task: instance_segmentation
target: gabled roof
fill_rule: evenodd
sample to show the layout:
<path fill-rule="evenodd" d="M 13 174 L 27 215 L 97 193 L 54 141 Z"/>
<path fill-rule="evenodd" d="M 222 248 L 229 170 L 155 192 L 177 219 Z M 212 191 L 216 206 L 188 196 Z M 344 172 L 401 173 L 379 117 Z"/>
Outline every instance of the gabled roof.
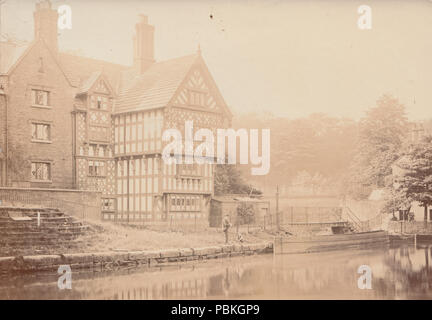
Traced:
<path fill-rule="evenodd" d="M 96 71 L 91 74 L 90 77 L 83 82 L 81 84 L 77 93 L 77 95 L 81 94 L 86 93 L 91 89 L 93 85 L 102 74 L 100 71 Z"/>
<path fill-rule="evenodd" d="M 201 63 L 205 72 L 211 80 L 212 78 L 199 53 L 152 64 L 143 74 L 137 74 L 135 68 L 90 58 L 82 57 L 66 53 L 58 53 L 54 58 L 71 85 L 78 88 L 77 94 L 86 93 L 101 76 L 105 78 L 108 85 L 117 96 L 115 107 L 115 113 L 120 113 L 162 108 L 168 106 L 185 80 L 193 65 Z M 33 41 L 29 46 L 19 46 L 8 43 L 0 42 L 1 47 L 0 62 L 0 74 L 9 73 L 30 50 L 37 41 Z M 227 115 L 231 115 L 213 80 L 214 91 Z"/>
<path fill-rule="evenodd" d="M 103 81 L 110 93 L 113 93 L 113 89 L 109 83 L 109 81 L 101 71 L 96 71 L 91 74 L 89 78 L 84 81 L 81 85 L 78 90 L 77 95 L 79 95 L 87 93 L 92 89 L 96 82 L 100 79 Z"/>
<path fill-rule="evenodd" d="M 28 44 L 24 45 L 17 45 L 10 42 L 0 42 L 1 49 L 0 54 L 0 60 L 2 60 L 0 64 L 0 74 L 5 74 L 10 75 L 20 63 L 37 45 L 41 45 L 45 47 L 53 59 L 55 64 L 58 66 L 68 82 L 71 84 L 69 77 L 67 76 L 59 62 L 57 57 L 47 45 L 43 39 L 37 39 Z"/>
<path fill-rule="evenodd" d="M 10 70 L 17 62 L 24 53 L 30 46 L 29 44 L 21 45 L 10 42 L 6 42 L 2 41 L 0 44 L 0 74 L 7 74 Z"/>
<path fill-rule="evenodd" d="M 120 92 L 116 102 L 115 111 L 117 113 L 128 112 L 165 107 L 170 101 L 192 66 L 198 57 L 198 54 L 186 56 L 152 64 L 143 74 L 134 76 L 123 84 L 123 88 Z"/>
<path fill-rule="evenodd" d="M 95 72 L 101 72 L 106 76 L 111 86 L 116 90 L 120 83 L 122 72 L 129 69 L 130 67 L 95 59 L 73 55 L 66 53 L 59 53 L 58 56 L 59 61 L 63 69 L 73 86 L 79 87 L 83 87 L 85 82 L 90 81 L 89 78 L 94 76 Z"/>

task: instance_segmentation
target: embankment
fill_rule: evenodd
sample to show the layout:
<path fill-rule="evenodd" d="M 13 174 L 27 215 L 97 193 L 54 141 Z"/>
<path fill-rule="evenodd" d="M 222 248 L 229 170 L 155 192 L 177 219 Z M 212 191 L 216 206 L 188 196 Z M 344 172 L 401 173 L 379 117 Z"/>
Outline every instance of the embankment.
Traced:
<path fill-rule="evenodd" d="M 11 273 L 29 273 L 33 272 L 58 270 L 59 266 L 64 265 L 69 265 L 72 270 L 77 269 L 108 269 L 121 266 L 155 266 L 168 263 L 194 261 L 261 254 L 269 253 L 273 253 L 273 243 L 256 243 L 252 244 L 237 244 L 196 248 L 168 249 L 153 251 L 131 251 L 117 252 L 113 251 L 93 253 L 75 253 L 52 255 L 18 256 L 14 257 L 0 257 L 0 273 L 4 274 Z"/>

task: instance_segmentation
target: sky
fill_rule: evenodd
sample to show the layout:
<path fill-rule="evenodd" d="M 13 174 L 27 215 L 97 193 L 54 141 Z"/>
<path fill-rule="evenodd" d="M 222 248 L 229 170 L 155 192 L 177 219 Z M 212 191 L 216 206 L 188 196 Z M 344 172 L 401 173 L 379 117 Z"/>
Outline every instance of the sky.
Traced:
<path fill-rule="evenodd" d="M 72 8 L 72 30 L 59 30 L 59 46 L 62 51 L 70 51 L 86 56 L 127 65 L 132 63 L 132 38 L 139 13 L 149 16 L 149 23 L 155 26 L 155 59 L 160 61 L 196 52 L 199 44 L 206 63 L 227 103 L 235 114 L 247 113 L 272 114 L 277 117 L 299 118 L 314 113 L 323 113 L 340 117 L 360 118 L 368 108 L 372 107 L 382 94 L 390 94 L 398 98 L 405 106 L 410 119 L 417 120 L 432 118 L 432 0 L 427 0 L 319 1 L 257 0 L 253 1 L 241 0 L 230 1 L 222 0 L 178 1 L 148 0 L 52 0 L 54 9 L 65 3 Z M 31 41 L 33 37 L 33 13 L 36 0 L 7 0 L 2 6 L 2 33 L 14 38 Z M 360 5 L 369 5 L 372 10 L 372 30 L 360 30 L 357 25 L 360 15 L 357 11 Z"/>

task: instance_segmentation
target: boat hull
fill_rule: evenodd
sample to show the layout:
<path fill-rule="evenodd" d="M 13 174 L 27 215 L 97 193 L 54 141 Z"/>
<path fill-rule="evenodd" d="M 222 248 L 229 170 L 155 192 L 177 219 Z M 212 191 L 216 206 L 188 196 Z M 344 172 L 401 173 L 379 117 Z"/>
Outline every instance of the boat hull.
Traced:
<path fill-rule="evenodd" d="M 351 234 L 341 234 L 335 235 L 317 236 L 310 238 L 292 238 L 276 237 L 274 244 L 274 253 L 277 254 L 304 253 L 337 250 L 351 248 L 366 248 L 374 246 L 378 246 L 387 245 L 389 242 L 389 237 L 387 231 L 376 231 L 372 232 L 368 232 Z"/>

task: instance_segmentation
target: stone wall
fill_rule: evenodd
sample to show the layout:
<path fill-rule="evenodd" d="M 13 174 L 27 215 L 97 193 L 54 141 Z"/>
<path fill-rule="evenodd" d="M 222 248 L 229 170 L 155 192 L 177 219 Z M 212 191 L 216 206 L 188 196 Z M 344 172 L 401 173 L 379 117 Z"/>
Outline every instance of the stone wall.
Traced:
<path fill-rule="evenodd" d="M 50 208 L 56 208 L 67 214 L 83 220 L 101 220 L 101 193 L 95 192 L 75 190 L 31 188 L 2 188 L 0 190 L 0 197 L 1 205 L 6 206 L 40 206 Z"/>
<path fill-rule="evenodd" d="M 268 253 L 273 253 L 273 243 L 258 243 L 254 244 L 241 244 L 217 246 L 197 248 L 171 249 L 156 251 L 103 252 L 95 253 L 84 253 L 53 255 L 26 256 L 20 257 L 4 257 L 0 258 L 0 273 L 21 272 L 31 272 L 47 270 L 57 270 L 60 265 L 69 265 L 72 270 L 77 269 L 90 269 L 101 268 L 109 269 L 114 267 L 127 266 L 140 266 L 144 265 L 155 266 L 166 263 L 175 262 L 182 262 L 223 258 Z"/>

